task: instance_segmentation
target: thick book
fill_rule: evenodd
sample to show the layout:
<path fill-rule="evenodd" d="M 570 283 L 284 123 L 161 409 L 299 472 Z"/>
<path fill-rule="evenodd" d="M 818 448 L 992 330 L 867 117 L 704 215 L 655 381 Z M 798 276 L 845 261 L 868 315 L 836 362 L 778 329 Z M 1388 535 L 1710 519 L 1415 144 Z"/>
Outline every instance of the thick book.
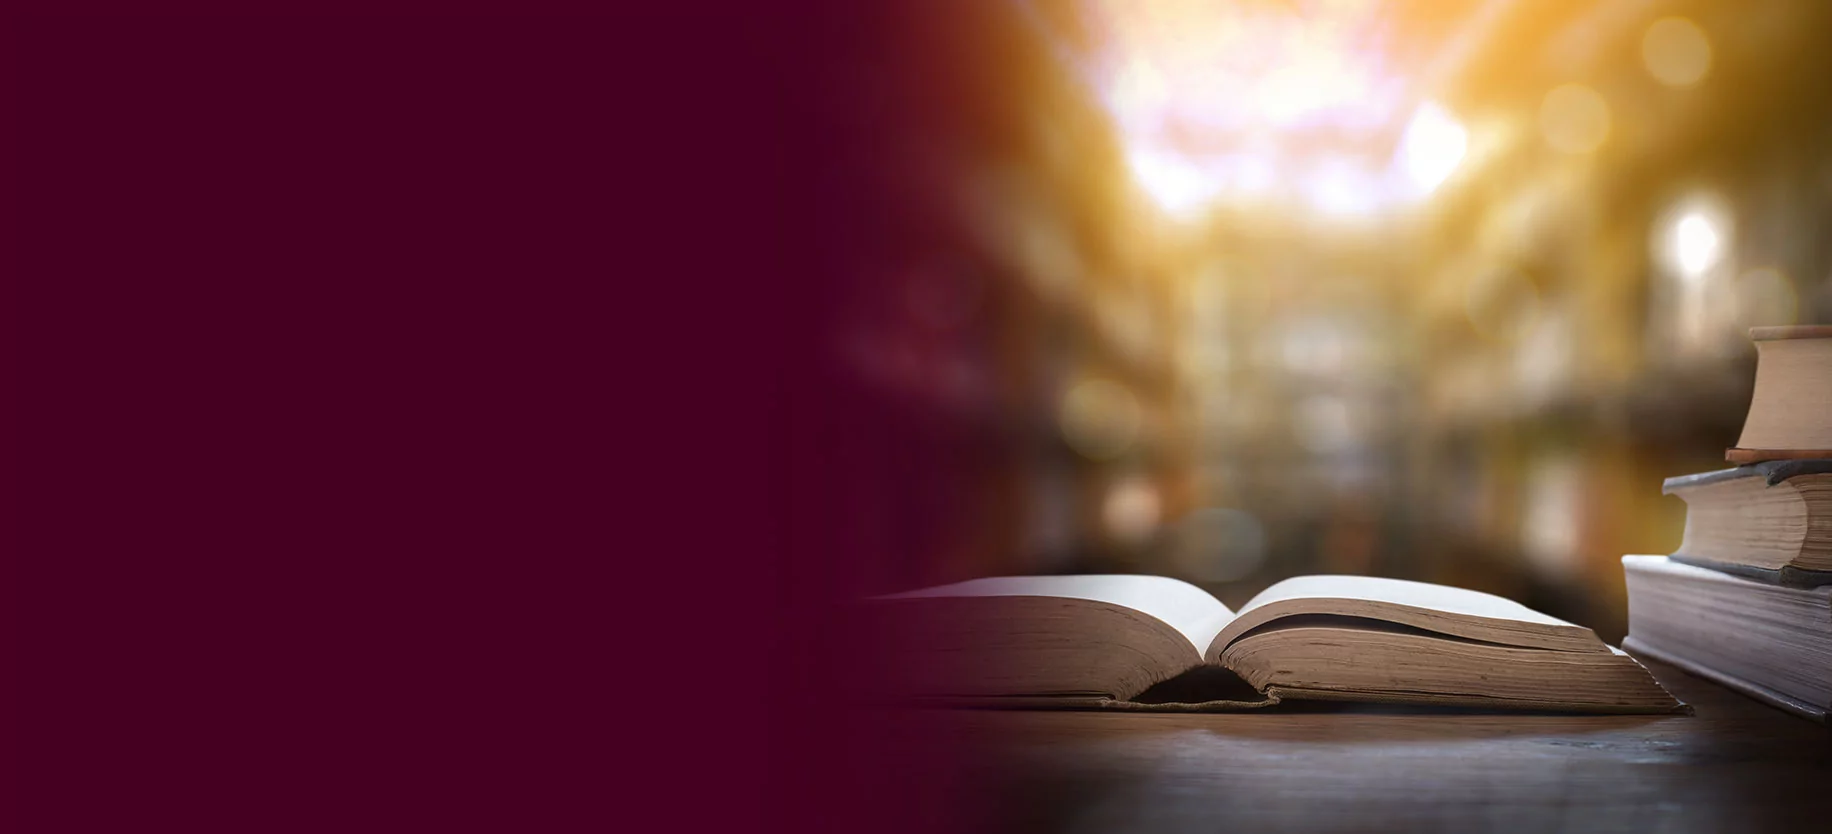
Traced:
<path fill-rule="evenodd" d="M 1235 612 L 1195 585 L 1155 576 L 1099 575 L 983 579 L 879 598 L 868 608 L 898 635 L 891 670 L 900 693 L 948 703 L 999 706 L 1182 710 L 1251 708 L 1293 699 L 1411 703 L 1610 713 L 1662 713 L 1684 709 L 1634 658 L 1605 644 L 1592 631 L 1489 594 L 1417 582 L 1353 576 L 1308 576 L 1276 583 Z"/>
<path fill-rule="evenodd" d="M 1661 660 L 1801 716 L 1824 722 L 1832 708 L 1832 587 L 1796 588 L 1761 582 L 1674 561 L 1666 557 L 1630 555 L 1623 558 L 1629 598 L 1629 634 L 1623 645 L 1631 652 Z"/>
<path fill-rule="evenodd" d="M 1832 326 L 1820 325 L 1753 327 L 1749 334 L 1757 349 L 1758 359 L 1752 399 L 1737 446 L 1726 451 L 1726 459 L 1737 464 L 1779 459 L 1832 458 Z"/>
<path fill-rule="evenodd" d="M 1668 479 L 1663 484 L 1663 493 L 1678 496 L 1687 503 L 1687 518 L 1681 546 L 1671 557 L 1676 561 L 1734 573 L 1765 582 L 1804 587 L 1832 584 L 1832 459 L 1804 459 L 1775 461 Z"/>

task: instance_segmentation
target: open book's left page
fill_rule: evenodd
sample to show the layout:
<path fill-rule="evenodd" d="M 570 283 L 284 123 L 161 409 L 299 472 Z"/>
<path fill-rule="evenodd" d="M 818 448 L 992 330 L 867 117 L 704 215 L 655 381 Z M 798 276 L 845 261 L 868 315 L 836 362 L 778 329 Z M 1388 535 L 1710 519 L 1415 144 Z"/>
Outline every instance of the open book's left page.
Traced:
<path fill-rule="evenodd" d="M 895 643 L 885 648 L 898 654 L 899 677 L 911 692 L 937 697 L 1087 697 L 1125 699 L 1202 663 L 1202 652 L 1234 615 L 1228 608 L 1203 590 L 1171 578 L 1125 575 L 1087 575 L 980 579 L 875 599 L 872 608 L 896 622 Z"/>
<path fill-rule="evenodd" d="M 1206 649 L 1217 633 L 1233 619 L 1234 613 L 1210 594 L 1186 582 L 1165 577 L 1141 575 L 1076 575 L 1070 576 L 993 577 L 973 580 L 882 597 L 887 600 L 951 597 L 1049 597 L 1084 600 L 1126 607 L 1160 620 L 1185 636 L 1198 651 Z"/>

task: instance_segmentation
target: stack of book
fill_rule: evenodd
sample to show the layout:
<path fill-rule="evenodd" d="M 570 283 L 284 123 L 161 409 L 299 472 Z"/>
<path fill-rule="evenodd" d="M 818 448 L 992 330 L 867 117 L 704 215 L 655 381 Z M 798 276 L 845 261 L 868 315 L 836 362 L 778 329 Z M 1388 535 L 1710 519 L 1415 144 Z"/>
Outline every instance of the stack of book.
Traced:
<path fill-rule="evenodd" d="M 1629 598 L 1629 633 L 1624 648 L 1671 664 L 1822 723 L 1832 709 L 1832 326 L 1753 328 L 1758 357 L 1755 391 L 1739 443 L 1725 455 L 1737 468 L 1667 479 L 1662 491 L 1686 500 L 1687 518 L 1682 544 L 1671 556 L 1624 556 Z"/>

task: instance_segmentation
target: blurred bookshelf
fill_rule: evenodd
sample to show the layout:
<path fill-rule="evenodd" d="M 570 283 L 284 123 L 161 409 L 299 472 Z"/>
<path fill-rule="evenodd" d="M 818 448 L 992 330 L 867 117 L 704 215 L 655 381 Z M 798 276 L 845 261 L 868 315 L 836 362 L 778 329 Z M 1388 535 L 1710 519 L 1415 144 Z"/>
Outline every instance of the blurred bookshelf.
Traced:
<path fill-rule="evenodd" d="M 906 495 L 881 496 L 893 530 L 922 530 L 920 541 L 893 546 L 884 586 L 915 586 L 995 573 L 1148 572 L 1189 578 L 1234 604 L 1275 578 L 1314 572 L 1373 573 L 1494 590 L 1619 638 L 1624 607 L 1619 556 L 1668 550 L 1678 542 L 1684 506 L 1659 494 L 1663 477 L 1719 467 L 1740 425 L 1754 374 L 1747 326 L 1832 320 L 1832 105 L 1813 85 L 1832 74 L 1831 6 L 1716 2 L 1243 5 L 1220 10 L 1217 32 L 1274 42 L 1295 25 L 1310 39 L 1345 31 L 1341 45 L 1279 58 L 1287 66 L 1337 68 L 1366 51 L 1401 82 L 1384 122 L 1301 123 L 1278 134 L 1213 118 L 1205 150 L 1230 160 L 1267 148 L 1275 176 L 1250 188 L 1238 170 L 1193 213 L 1156 192 L 1139 156 L 1142 139 L 1125 99 L 1140 44 L 1195 24 L 1129 21 L 1126 4 L 1017 2 L 952 5 L 946 25 L 924 9 L 902 9 L 900 48 L 859 108 L 879 157 L 837 162 L 834 177 L 866 179 L 884 234 L 854 247 L 855 292 L 838 307 L 834 342 L 844 376 L 901 417 L 948 471 L 913 511 Z M 1450 169 L 1422 195 L 1387 203 L 1388 173 L 1331 192 L 1332 166 L 1402 165 L 1425 130 L 1456 140 Z M 1144 53 L 1168 79 L 1176 50 Z"/>

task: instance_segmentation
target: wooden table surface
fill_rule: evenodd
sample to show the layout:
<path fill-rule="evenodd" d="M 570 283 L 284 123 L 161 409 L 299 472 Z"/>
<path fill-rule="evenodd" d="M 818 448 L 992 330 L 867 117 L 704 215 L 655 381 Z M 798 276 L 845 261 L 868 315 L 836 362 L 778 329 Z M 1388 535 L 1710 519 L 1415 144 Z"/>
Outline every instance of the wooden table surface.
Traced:
<path fill-rule="evenodd" d="M 1586 716 L 1490 713 L 1317 704 L 1232 714 L 1157 714 L 1078 712 L 929 711 L 902 719 L 928 739 L 946 739 L 962 753 L 949 782 L 976 810 L 971 827 L 991 830 L 1268 832 L 1273 831 L 1832 831 L 1832 731 L 1652 661 L 1654 675 L 1697 711 L 1692 716 Z"/>

